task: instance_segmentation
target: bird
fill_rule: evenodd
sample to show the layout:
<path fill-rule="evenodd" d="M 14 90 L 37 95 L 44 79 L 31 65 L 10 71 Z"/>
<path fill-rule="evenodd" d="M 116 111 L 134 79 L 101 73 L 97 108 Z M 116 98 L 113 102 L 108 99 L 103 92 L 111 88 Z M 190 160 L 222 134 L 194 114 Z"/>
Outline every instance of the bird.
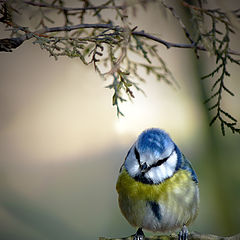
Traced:
<path fill-rule="evenodd" d="M 154 232 L 172 232 L 180 229 L 178 236 L 178 240 L 187 240 L 188 232 L 187 226 L 193 222 L 197 216 L 199 208 L 199 204 L 200 200 L 199 195 L 198 178 L 191 164 L 168 134 L 164 130 L 157 128 L 150 128 L 141 133 L 126 155 L 125 160 L 120 169 L 116 187 L 118 194 L 118 201 L 120 209 L 123 215 L 132 226 L 137 228 L 137 232 L 133 235 L 133 240 L 142 240 L 146 238 L 142 229 Z"/>

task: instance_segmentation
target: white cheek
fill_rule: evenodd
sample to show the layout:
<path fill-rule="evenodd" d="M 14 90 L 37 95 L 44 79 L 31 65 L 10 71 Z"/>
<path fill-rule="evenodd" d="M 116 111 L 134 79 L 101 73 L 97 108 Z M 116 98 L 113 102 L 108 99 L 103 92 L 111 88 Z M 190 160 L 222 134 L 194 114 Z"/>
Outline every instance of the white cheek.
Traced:
<path fill-rule="evenodd" d="M 139 165 L 136 161 L 134 165 L 133 163 L 132 170 L 132 174 L 133 176 L 137 175 L 138 172 L 139 174 L 140 169 Z"/>
<path fill-rule="evenodd" d="M 164 166 L 168 167 L 172 169 L 176 169 L 175 168 L 177 164 L 177 155 L 175 151 L 174 151 L 168 159 L 163 165 L 166 165 Z"/>
<path fill-rule="evenodd" d="M 140 170 L 139 164 L 136 158 L 135 157 L 135 156 L 132 149 L 131 149 L 125 161 L 124 165 L 129 174 L 133 177 L 134 177 L 139 174 Z"/>
<path fill-rule="evenodd" d="M 137 161 L 134 160 L 136 159 L 133 159 L 125 162 L 125 166 L 127 170 L 132 177 L 136 176 L 140 171 L 139 165 Z"/>

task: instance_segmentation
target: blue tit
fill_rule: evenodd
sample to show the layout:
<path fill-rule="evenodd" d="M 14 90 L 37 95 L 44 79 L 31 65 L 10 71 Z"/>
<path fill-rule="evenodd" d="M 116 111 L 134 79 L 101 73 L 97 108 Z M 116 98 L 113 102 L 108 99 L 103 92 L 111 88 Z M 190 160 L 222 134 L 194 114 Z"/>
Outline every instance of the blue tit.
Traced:
<path fill-rule="evenodd" d="M 134 236 L 135 240 L 144 239 L 143 229 L 155 232 L 169 232 L 177 229 L 181 229 L 178 235 L 179 239 L 186 239 L 188 231 L 186 226 L 193 222 L 197 215 L 199 206 L 199 196 L 198 179 L 190 163 L 181 152 L 177 146 L 165 131 L 157 128 L 153 128 L 144 131 L 140 134 L 137 140 L 129 150 L 120 171 L 116 186 L 119 197 L 118 199 L 121 212 L 131 225 L 138 228 L 137 232 Z"/>

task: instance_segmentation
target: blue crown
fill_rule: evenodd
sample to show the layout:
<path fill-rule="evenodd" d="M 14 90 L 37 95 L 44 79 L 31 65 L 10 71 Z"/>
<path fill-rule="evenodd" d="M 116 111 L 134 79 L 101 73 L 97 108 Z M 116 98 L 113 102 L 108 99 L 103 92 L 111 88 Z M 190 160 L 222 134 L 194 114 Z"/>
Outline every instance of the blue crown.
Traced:
<path fill-rule="evenodd" d="M 161 154 L 166 151 L 167 148 L 174 148 L 174 143 L 169 136 L 165 131 L 157 128 L 152 128 L 142 132 L 138 138 L 138 146 L 137 144 L 138 151 L 142 152 L 151 151 L 157 152 L 160 154 Z"/>

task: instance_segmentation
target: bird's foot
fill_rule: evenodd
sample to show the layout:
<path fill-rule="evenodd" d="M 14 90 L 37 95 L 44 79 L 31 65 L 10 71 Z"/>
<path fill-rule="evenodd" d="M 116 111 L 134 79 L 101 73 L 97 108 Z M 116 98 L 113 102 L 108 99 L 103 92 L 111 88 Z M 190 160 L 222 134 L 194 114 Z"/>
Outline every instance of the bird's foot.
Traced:
<path fill-rule="evenodd" d="M 137 232 L 133 235 L 133 240 L 145 240 L 145 236 L 142 230 L 142 228 L 138 228 Z"/>
<path fill-rule="evenodd" d="M 188 230 L 186 226 L 187 225 L 183 225 L 182 229 L 181 230 L 178 235 L 178 240 L 187 240 L 188 234 Z"/>

